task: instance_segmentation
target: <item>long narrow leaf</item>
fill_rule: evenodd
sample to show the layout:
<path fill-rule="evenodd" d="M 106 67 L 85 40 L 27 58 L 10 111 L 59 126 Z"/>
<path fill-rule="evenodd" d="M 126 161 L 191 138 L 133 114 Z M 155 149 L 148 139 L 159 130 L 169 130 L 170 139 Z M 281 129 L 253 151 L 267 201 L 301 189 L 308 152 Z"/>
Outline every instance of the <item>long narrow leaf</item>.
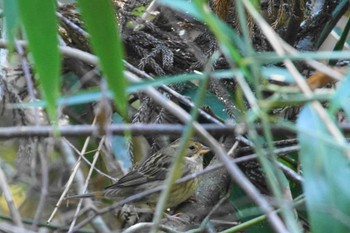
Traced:
<path fill-rule="evenodd" d="M 59 79 L 60 71 L 60 57 L 58 49 L 57 24 L 57 19 L 55 13 L 55 2 L 51 0 L 33 0 L 29 1 L 25 0 L 18 0 L 18 4 L 23 25 L 24 25 L 25 32 L 29 42 L 29 49 L 34 59 L 35 67 L 35 71 L 37 72 L 41 86 L 41 89 L 47 102 L 48 112 L 51 120 L 56 120 L 56 100 L 59 95 L 60 77 Z"/>
<path fill-rule="evenodd" d="M 350 173 L 349 161 L 347 159 L 343 150 L 326 143 L 322 143 L 315 137 L 311 137 L 299 131 L 298 136 L 301 148 L 300 154 L 305 180 L 303 185 L 304 187 L 305 195 L 312 231 L 316 233 L 341 232 L 349 232 L 350 228 L 348 221 L 350 214 L 350 187 L 348 184 Z M 314 135 L 322 135 L 331 137 L 324 124 L 318 114 L 308 105 L 302 111 L 298 120 L 297 126 L 300 128 L 308 128 L 313 131 Z"/>
<path fill-rule="evenodd" d="M 106 77 L 109 87 L 114 92 L 114 100 L 116 105 L 119 109 L 121 115 L 125 118 L 127 117 L 127 107 L 126 86 L 127 84 L 124 78 L 123 71 L 123 64 L 122 60 L 123 56 L 121 41 L 117 27 L 115 14 L 113 10 L 113 6 L 111 0 L 78 0 L 79 4 L 86 27 L 91 36 L 90 40 L 94 51 L 99 58 L 102 71 Z"/>
<path fill-rule="evenodd" d="M 4 15 L 6 34 L 6 38 L 8 42 L 8 46 L 12 51 L 14 47 L 14 39 L 16 31 L 17 28 L 19 24 L 19 20 L 17 8 L 17 0 L 4 0 L 3 5 L 4 3 Z"/>

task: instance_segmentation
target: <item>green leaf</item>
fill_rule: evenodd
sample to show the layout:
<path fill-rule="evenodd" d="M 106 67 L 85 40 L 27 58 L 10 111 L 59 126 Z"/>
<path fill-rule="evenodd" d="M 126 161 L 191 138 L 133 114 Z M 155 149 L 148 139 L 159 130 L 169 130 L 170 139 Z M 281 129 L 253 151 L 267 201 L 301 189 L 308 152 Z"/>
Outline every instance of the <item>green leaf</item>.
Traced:
<path fill-rule="evenodd" d="M 219 100 L 217 96 L 216 96 L 212 93 L 208 91 L 207 91 L 201 107 L 204 106 L 209 106 L 211 110 L 215 115 L 216 116 L 222 119 L 228 119 L 229 117 L 226 111 L 225 110 L 225 105 Z M 182 95 L 190 97 L 193 101 L 198 92 L 198 87 L 192 84 L 187 84 L 185 88 L 181 93 Z"/>
<path fill-rule="evenodd" d="M 78 0 L 81 11 L 82 17 L 83 18 L 87 29 L 91 36 L 90 40 L 94 51 L 100 60 L 101 68 L 107 80 L 109 88 L 113 91 L 114 101 L 119 110 L 121 115 L 127 120 L 127 100 L 126 89 L 127 83 L 124 77 L 123 70 L 123 51 L 120 37 L 116 22 L 116 16 L 113 10 L 112 0 Z"/>
<path fill-rule="evenodd" d="M 25 0 L 18 0 L 18 4 L 20 12 L 21 19 L 24 26 L 25 32 L 29 42 L 29 48 L 33 57 L 35 65 L 35 70 L 38 74 L 41 90 L 47 102 L 48 112 L 51 120 L 55 120 L 57 112 L 56 103 L 56 99 L 59 95 L 60 79 L 60 56 L 58 48 L 57 25 L 57 19 L 55 13 L 55 2 L 51 0 L 33 0 L 29 1 Z"/>
<path fill-rule="evenodd" d="M 4 3 L 4 19 L 6 31 L 6 39 L 8 42 L 8 48 L 11 50 L 15 49 L 14 48 L 14 40 L 16 32 L 16 30 L 18 30 L 19 23 L 19 19 L 17 7 L 17 0 L 4 0 L 3 5 Z"/>
<path fill-rule="evenodd" d="M 350 73 L 347 73 L 347 74 L 344 78 L 339 84 L 330 102 L 329 107 L 329 111 L 334 114 L 338 111 L 341 106 L 347 114 L 348 117 L 350 117 L 350 101 L 349 103 L 350 97 L 349 89 L 350 87 Z"/>
<path fill-rule="evenodd" d="M 298 137 L 300 144 L 300 155 L 304 176 L 304 182 L 303 186 L 305 194 L 306 203 L 308 214 L 310 218 L 311 228 L 311 232 L 319 233 L 338 232 L 350 232 L 350 227 L 347 220 L 350 213 L 350 187 L 347 182 L 350 176 L 350 170 L 348 158 L 346 159 L 345 150 L 327 143 L 319 141 L 317 136 L 332 138 L 320 117 L 310 105 L 307 105 L 302 111 L 297 122 L 298 129 L 308 128 L 313 131 L 313 136 L 308 135 L 299 130 Z"/>

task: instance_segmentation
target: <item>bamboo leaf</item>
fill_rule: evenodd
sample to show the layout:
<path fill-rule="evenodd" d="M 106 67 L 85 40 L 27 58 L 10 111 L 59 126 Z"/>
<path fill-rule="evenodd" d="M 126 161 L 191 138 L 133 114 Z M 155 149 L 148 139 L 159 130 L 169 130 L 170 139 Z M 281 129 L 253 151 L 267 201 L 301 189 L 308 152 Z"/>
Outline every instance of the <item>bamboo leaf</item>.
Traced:
<path fill-rule="evenodd" d="M 350 187 L 348 184 L 348 177 L 350 177 L 350 171 L 349 162 L 345 155 L 345 150 L 323 142 L 321 143 L 316 136 L 320 136 L 331 137 L 331 136 L 320 117 L 310 105 L 307 105 L 302 111 L 298 120 L 297 125 L 299 129 L 306 128 L 312 129 L 315 138 L 300 131 L 299 130 L 298 137 L 301 147 L 300 152 L 300 156 L 304 174 L 304 182 L 303 186 L 305 193 L 306 204 L 310 220 L 312 232 L 318 233 L 339 232 L 349 232 L 350 228 L 348 222 L 343 220 L 350 216 Z"/>
<path fill-rule="evenodd" d="M 3 5 L 4 3 L 4 14 L 6 34 L 6 38 L 8 42 L 8 48 L 13 51 L 14 45 L 14 40 L 16 32 L 18 28 L 19 23 L 19 19 L 17 7 L 17 0 L 4 0 Z"/>
<path fill-rule="evenodd" d="M 123 51 L 120 37 L 116 22 L 116 17 L 113 8 L 112 2 L 109 0 L 78 0 L 79 4 L 86 27 L 91 36 L 90 40 L 94 51 L 100 60 L 101 68 L 107 80 L 109 88 L 112 90 L 115 103 L 119 110 L 121 115 L 127 120 L 127 101 L 126 88 L 127 84 L 123 74 Z"/>
<path fill-rule="evenodd" d="M 29 48 L 35 63 L 35 71 L 37 72 L 42 92 L 47 102 L 48 112 L 51 120 L 55 120 L 57 112 L 56 101 L 59 95 L 60 79 L 60 57 L 58 49 L 57 24 L 57 19 L 55 13 L 55 2 L 50 0 L 34 0 L 30 1 L 22 0 L 18 1 L 19 10 L 22 21 L 29 44 Z"/>

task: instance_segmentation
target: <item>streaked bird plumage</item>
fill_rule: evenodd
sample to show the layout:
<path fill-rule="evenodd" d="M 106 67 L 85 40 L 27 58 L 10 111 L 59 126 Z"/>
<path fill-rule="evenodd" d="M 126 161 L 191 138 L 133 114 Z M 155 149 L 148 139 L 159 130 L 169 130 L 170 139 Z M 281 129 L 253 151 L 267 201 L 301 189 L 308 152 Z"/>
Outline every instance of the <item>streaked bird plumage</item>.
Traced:
<path fill-rule="evenodd" d="M 121 178 L 115 183 L 105 188 L 103 191 L 67 197 L 67 199 L 92 197 L 109 199 L 119 201 L 135 194 L 158 187 L 164 182 L 175 158 L 176 152 L 180 144 L 180 138 L 164 148 L 150 156 L 136 168 Z M 188 143 L 185 153 L 184 161 L 181 173 L 178 173 L 178 178 L 203 170 L 202 155 L 210 151 L 207 147 L 198 142 L 190 140 Z M 187 200 L 195 191 L 198 185 L 199 180 L 197 178 L 180 184 L 174 184 L 170 193 L 170 196 L 168 200 L 167 207 L 174 207 Z M 147 204 L 152 206 L 157 203 L 159 196 L 159 192 L 147 196 L 133 204 L 138 205 Z"/>

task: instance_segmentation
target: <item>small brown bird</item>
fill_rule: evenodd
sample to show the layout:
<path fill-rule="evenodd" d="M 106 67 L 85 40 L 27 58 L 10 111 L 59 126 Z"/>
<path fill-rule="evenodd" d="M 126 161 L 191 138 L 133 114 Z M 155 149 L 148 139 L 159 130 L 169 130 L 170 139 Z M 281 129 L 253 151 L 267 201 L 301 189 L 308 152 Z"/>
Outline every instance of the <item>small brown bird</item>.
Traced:
<path fill-rule="evenodd" d="M 169 145 L 149 157 L 136 168 L 121 178 L 114 184 L 105 188 L 103 191 L 67 197 L 66 199 L 78 198 L 97 197 L 119 201 L 124 199 L 132 195 L 151 189 L 158 187 L 164 182 L 175 158 L 176 152 L 180 144 L 180 138 Z M 203 170 L 202 156 L 199 156 L 209 152 L 209 148 L 196 141 L 191 140 L 186 148 L 182 172 L 178 174 L 178 178 Z M 171 190 L 167 205 L 168 208 L 175 207 L 188 199 L 195 191 L 199 182 L 198 178 L 179 184 L 174 184 Z M 147 196 L 142 199 L 136 201 L 135 205 L 141 205 L 146 204 L 153 207 L 157 203 L 160 193 L 158 192 Z"/>

